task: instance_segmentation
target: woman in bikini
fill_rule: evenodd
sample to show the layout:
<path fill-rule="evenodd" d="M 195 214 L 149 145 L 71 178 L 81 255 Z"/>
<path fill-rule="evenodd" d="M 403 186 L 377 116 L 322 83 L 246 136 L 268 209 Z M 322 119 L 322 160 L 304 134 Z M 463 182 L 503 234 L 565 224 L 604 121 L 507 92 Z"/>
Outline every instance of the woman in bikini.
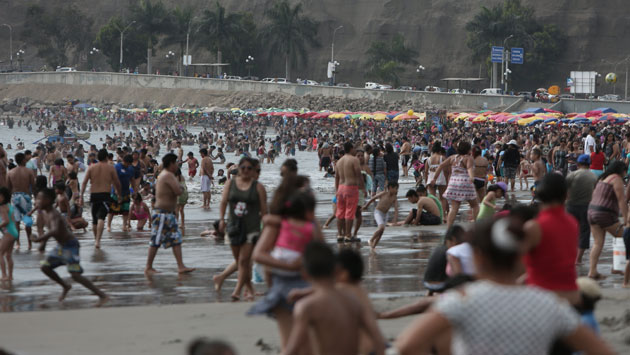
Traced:
<path fill-rule="evenodd" d="M 593 237 L 594 241 L 593 247 L 590 253 L 590 267 L 588 276 L 595 279 L 603 279 L 606 277 L 597 271 L 597 264 L 604 244 L 606 232 L 612 234 L 614 238 L 619 238 L 623 236 L 624 224 L 626 227 L 630 226 L 628 219 L 628 209 L 624 192 L 623 178 L 625 177 L 626 167 L 622 161 L 616 161 L 609 165 L 605 172 L 599 178 L 599 180 L 593 192 L 592 199 L 588 207 L 588 219 Z M 619 217 L 620 211 L 622 216 L 622 222 L 619 221 Z"/>
<path fill-rule="evenodd" d="M 473 182 L 479 201 L 483 201 L 485 195 L 488 167 L 489 163 L 487 159 L 481 155 L 482 151 L 479 147 L 475 146 L 472 150 L 474 161 L 474 180 Z"/>
<path fill-rule="evenodd" d="M 440 198 L 445 213 L 448 213 L 449 209 L 448 203 L 444 196 L 448 182 L 445 172 L 441 171 L 438 175 L 436 172 L 444 160 L 442 153 L 443 148 L 440 141 L 436 141 L 432 144 L 431 155 L 425 162 L 425 176 L 429 193 Z M 434 180 L 436 184 L 428 184 Z M 435 192 L 439 192 L 439 195 Z"/>

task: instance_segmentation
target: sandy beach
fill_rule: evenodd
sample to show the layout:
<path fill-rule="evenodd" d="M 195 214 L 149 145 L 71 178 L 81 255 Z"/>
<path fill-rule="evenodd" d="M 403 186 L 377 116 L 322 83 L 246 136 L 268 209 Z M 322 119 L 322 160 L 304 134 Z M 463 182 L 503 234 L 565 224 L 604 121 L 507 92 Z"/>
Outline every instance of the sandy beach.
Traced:
<path fill-rule="evenodd" d="M 226 340 L 233 344 L 239 354 L 277 354 L 279 346 L 278 333 L 273 320 L 263 317 L 246 317 L 245 313 L 252 303 L 202 303 L 158 306 L 125 307 L 60 311 L 6 313 L 0 315 L 0 343 L 2 348 L 15 354 L 25 355 L 120 354 L 185 354 L 186 345 L 195 337 L 202 336 Z M 630 291 L 615 289 L 604 289 L 604 298 L 598 305 L 596 314 L 604 337 L 619 354 L 627 354 L 630 349 Z M 407 317 L 395 320 L 383 320 L 378 323 L 387 339 L 392 339 L 404 329 L 415 317 Z M 411 302 L 414 298 L 403 297 L 399 298 L 374 300 L 374 304 L 377 311 L 393 308 Z"/>

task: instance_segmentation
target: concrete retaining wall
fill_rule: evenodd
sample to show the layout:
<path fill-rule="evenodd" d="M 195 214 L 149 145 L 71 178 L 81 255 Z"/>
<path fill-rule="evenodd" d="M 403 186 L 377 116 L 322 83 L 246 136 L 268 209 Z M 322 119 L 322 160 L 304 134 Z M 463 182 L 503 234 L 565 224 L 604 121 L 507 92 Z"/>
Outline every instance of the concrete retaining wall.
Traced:
<path fill-rule="evenodd" d="M 350 99 L 378 99 L 390 102 L 406 100 L 410 100 L 417 104 L 426 104 L 449 109 L 459 109 L 476 110 L 484 108 L 504 108 L 516 102 L 520 98 L 508 96 L 496 96 L 469 94 L 465 95 L 456 94 L 392 90 L 375 90 L 359 88 L 348 88 L 267 83 L 252 81 L 228 80 L 167 76 L 123 74 L 119 73 L 68 72 L 36 72 L 32 73 L 8 73 L 0 74 L 0 84 L 40 83 L 45 84 L 90 85 L 100 85 L 147 88 L 180 89 L 195 89 L 219 91 L 241 91 L 261 93 L 282 93 L 299 96 L 312 95 L 317 95 Z"/>
<path fill-rule="evenodd" d="M 630 102 L 623 101 L 604 101 L 594 100 L 572 99 L 564 99 L 560 101 L 561 107 L 561 111 L 568 113 L 573 112 L 579 112 L 577 113 L 587 112 L 598 108 L 607 107 L 614 109 L 618 112 L 623 113 L 630 113 Z"/>

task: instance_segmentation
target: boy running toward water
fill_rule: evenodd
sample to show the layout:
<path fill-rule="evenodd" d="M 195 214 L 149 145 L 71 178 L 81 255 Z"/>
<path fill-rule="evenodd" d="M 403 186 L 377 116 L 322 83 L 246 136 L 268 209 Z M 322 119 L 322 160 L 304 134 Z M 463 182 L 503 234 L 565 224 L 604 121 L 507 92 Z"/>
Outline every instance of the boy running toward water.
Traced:
<path fill-rule="evenodd" d="M 374 354 L 384 354 L 385 348 L 384 340 L 376 322 L 373 312 L 364 309 L 354 293 L 347 289 L 340 289 L 335 287 L 335 271 L 336 265 L 334 252 L 325 244 L 320 242 L 312 242 L 306 248 L 304 254 L 304 266 L 309 280 L 313 286 L 313 292 L 296 303 L 293 316 L 294 320 L 285 355 L 296 354 L 300 352 L 309 335 L 309 328 L 313 327 L 318 348 L 322 354 L 359 354 L 359 335 L 361 330 L 365 331 L 369 339 L 373 340 Z"/>
<path fill-rule="evenodd" d="M 63 292 L 58 301 L 63 301 L 71 288 L 71 285 L 63 281 L 54 270 L 57 266 L 67 265 L 68 271 L 73 279 L 97 295 L 100 299 L 96 306 L 100 306 L 108 301 L 108 296 L 94 285 L 86 278 L 81 275 L 83 271 L 80 265 L 79 248 L 79 242 L 68 228 L 65 219 L 53 206 L 55 199 L 55 192 L 51 189 L 44 189 L 38 193 L 36 202 L 39 209 L 39 215 L 43 220 L 49 232 L 39 237 L 33 233 L 32 238 L 32 242 L 44 242 L 51 237 L 55 238 L 59 244 L 46 258 L 42 263 L 41 271 L 48 276 L 48 277 L 62 286 Z"/>
<path fill-rule="evenodd" d="M 392 224 L 396 225 L 398 217 L 398 204 L 397 200 L 398 186 L 399 186 L 397 182 L 388 182 L 388 190 L 377 194 L 362 207 L 364 211 L 370 204 L 376 200 L 379 200 L 374 211 L 374 218 L 378 227 L 369 242 L 370 247 L 374 249 L 380 240 L 385 229 L 387 221 L 387 214 L 390 208 L 394 205 L 394 216 Z"/>

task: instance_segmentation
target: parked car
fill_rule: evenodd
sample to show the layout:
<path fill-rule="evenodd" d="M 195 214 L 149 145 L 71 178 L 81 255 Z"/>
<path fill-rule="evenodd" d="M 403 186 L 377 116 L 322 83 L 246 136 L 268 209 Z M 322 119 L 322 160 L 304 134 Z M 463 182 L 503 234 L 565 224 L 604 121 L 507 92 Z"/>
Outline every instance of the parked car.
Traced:
<path fill-rule="evenodd" d="M 341 87 L 350 87 L 350 85 L 346 83 L 339 83 L 334 86 Z"/>
<path fill-rule="evenodd" d="M 76 72 L 76 69 L 72 67 L 57 67 L 56 70 L 56 72 Z"/>
<path fill-rule="evenodd" d="M 439 92 L 440 88 L 435 86 L 426 86 L 424 89 L 424 91 L 431 92 Z"/>
<path fill-rule="evenodd" d="M 562 94 L 558 97 L 561 99 L 574 99 L 575 97 L 574 95 L 570 94 Z"/>
<path fill-rule="evenodd" d="M 265 78 L 261 80 L 261 82 L 265 82 L 269 83 L 274 82 L 275 79 L 273 78 Z"/>
<path fill-rule="evenodd" d="M 409 86 L 401 86 L 396 89 L 398 90 L 409 91 L 413 91 L 413 88 Z"/>
<path fill-rule="evenodd" d="M 285 78 L 275 78 L 273 82 L 275 83 L 284 84 L 289 84 L 289 81 Z"/>
<path fill-rule="evenodd" d="M 254 76 L 246 76 L 242 78 L 242 80 L 257 81 L 261 80 L 258 77 Z"/>
<path fill-rule="evenodd" d="M 480 94 L 485 95 L 503 95 L 503 89 L 499 88 L 486 88 L 481 91 Z"/>
<path fill-rule="evenodd" d="M 457 88 L 459 89 L 454 89 L 450 90 L 450 93 L 457 94 L 470 94 L 470 91 L 466 89 Z"/>
<path fill-rule="evenodd" d="M 598 100 L 603 101 L 620 101 L 621 99 L 622 98 L 618 95 L 612 94 L 608 94 L 606 95 L 600 96 L 599 95 Z"/>
<path fill-rule="evenodd" d="M 366 82 L 364 88 L 369 89 L 379 89 L 381 85 L 377 83 L 373 82 Z"/>
<path fill-rule="evenodd" d="M 231 80 L 242 80 L 244 79 L 240 76 L 236 76 L 228 75 L 224 77 L 224 79 Z"/>
<path fill-rule="evenodd" d="M 390 85 L 383 84 L 379 85 L 378 89 L 387 90 L 391 90 L 392 88 L 392 86 Z"/>
<path fill-rule="evenodd" d="M 305 85 L 316 86 L 320 85 L 317 81 L 304 79 L 305 80 L 301 80 L 297 81 L 298 84 Z"/>
<path fill-rule="evenodd" d="M 518 92 L 517 96 L 519 96 L 523 98 L 525 102 L 533 102 L 535 101 L 534 96 L 532 93 L 533 92 L 525 91 L 520 91 L 522 92 Z"/>

